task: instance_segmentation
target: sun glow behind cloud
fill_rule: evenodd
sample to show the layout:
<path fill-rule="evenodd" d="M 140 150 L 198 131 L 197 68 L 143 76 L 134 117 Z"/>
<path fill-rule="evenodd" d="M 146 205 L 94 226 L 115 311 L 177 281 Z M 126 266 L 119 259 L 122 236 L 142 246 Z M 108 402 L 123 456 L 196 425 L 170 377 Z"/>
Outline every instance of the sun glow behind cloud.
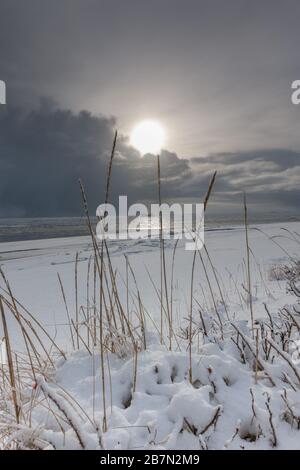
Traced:
<path fill-rule="evenodd" d="M 146 120 L 141 122 L 136 125 L 131 133 L 130 140 L 130 144 L 135 148 L 143 155 L 147 153 L 159 154 L 161 150 L 165 143 L 165 132 L 162 126 L 158 122 L 150 120 Z"/>

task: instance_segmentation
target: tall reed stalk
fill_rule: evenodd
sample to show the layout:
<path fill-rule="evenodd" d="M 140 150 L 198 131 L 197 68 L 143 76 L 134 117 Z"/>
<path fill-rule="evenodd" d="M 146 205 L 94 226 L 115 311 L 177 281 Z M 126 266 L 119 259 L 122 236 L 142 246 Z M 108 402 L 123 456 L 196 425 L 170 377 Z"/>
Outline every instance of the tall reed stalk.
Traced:
<path fill-rule="evenodd" d="M 162 345 L 163 327 L 163 306 L 164 302 L 163 289 L 165 292 L 165 300 L 167 313 L 169 337 L 169 350 L 172 350 L 172 328 L 169 303 L 167 281 L 165 252 L 163 233 L 163 227 L 162 212 L 160 209 L 159 214 L 159 228 L 160 250 L 160 281 L 161 303 L 161 343 Z M 157 167 L 158 189 L 158 199 L 159 205 L 160 207 L 162 202 L 161 197 L 161 176 L 160 161 L 160 157 L 161 156 L 157 155 Z"/>
<path fill-rule="evenodd" d="M 196 256 L 197 252 L 199 253 L 199 256 L 207 278 L 210 289 L 211 289 L 210 284 L 202 257 L 199 251 L 196 248 L 193 255 L 192 265 L 191 280 L 190 307 L 189 330 L 189 379 L 192 384 L 192 336 L 193 314 L 193 300 L 194 276 Z M 215 171 L 211 179 L 203 202 L 204 210 L 203 212 L 205 213 L 215 182 L 217 172 Z M 212 296 L 215 307 L 215 309 L 219 319 L 220 319 L 216 305 L 214 299 L 212 291 L 211 292 Z M 221 319 L 220 321 L 222 336 L 223 336 L 222 324 Z M 197 226 L 196 228 L 196 235 L 197 233 Z M 197 241 L 195 239 L 195 244 Z"/>
<path fill-rule="evenodd" d="M 19 424 L 20 420 L 20 408 L 18 402 L 16 384 L 16 378 L 14 369 L 13 358 L 10 341 L 8 329 L 2 299 L 0 296 L 0 310 L 3 330 L 4 334 L 7 358 L 9 374 L 12 399 L 14 407 L 15 413 L 16 423 Z"/>
<path fill-rule="evenodd" d="M 79 349 L 79 337 L 78 333 L 79 323 L 78 304 L 78 252 L 76 253 L 75 266 L 75 310 L 76 332 L 77 334 L 76 335 L 77 349 Z"/>
<path fill-rule="evenodd" d="M 104 294 L 103 283 L 104 261 L 104 242 L 102 239 L 101 248 L 101 254 L 100 258 L 101 266 L 99 283 L 100 281 L 100 316 L 99 320 L 100 324 L 100 344 L 101 352 L 100 350 L 101 358 L 101 365 L 102 383 L 103 405 L 103 432 L 107 432 L 106 400 L 105 402 L 105 376 L 104 349 L 103 326 L 103 308 Z M 114 158 L 117 139 L 117 130 L 114 135 L 114 139 L 112 149 L 109 162 L 106 185 L 105 204 L 108 204 L 109 193 L 111 178 L 113 158 Z"/>
<path fill-rule="evenodd" d="M 251 320 L 252 334 L 253 340 L 254 338 L 254 319 L 253 308 L 252 291 L 251 276 L 250 255 L 249 239 L 248 232 L 248 210 L 247 205 L 246 194 L 244 191 L 244 220 L 245 228 L 246 244 L 247 266 L 247 284 L 249 304 L 250 314 Z"/>

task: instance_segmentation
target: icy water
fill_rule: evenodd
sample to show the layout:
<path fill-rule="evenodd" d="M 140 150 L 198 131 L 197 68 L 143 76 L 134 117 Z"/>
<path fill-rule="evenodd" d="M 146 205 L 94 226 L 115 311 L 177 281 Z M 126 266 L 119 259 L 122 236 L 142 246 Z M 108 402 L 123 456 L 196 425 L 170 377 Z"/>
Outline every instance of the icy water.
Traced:
<path fill-rule="evenodd" d="M 85 218 L 77 217 L 60 217 L 58 218 L 14 218 L 8 219 L 0 218 L 0 242 L 14 241 L 31 240 L 64 237 L 87 235 L 88 232 Z M 96 224 L 96 218 L 94 222 Z"/>
<path fill-rule="evenodd" d="M 89 234 L 85 217 L 60 217 L 58 218 L 0 218 L 0 242 L 44 239 L 64 237 L 83 236 Z M 237 217 L 215 217 L 207 215 L 205 222 L 206 230 L 215 230 L 219 228 L 229 228 L 243 223 L 242 215 Z M 251 217 L 250 222 L 255 224 L 260 223 L 267 223 L 291 221 L 298 221 L 300 217 L 292 216 L 285 216 L 274 214 L 263 215 L 256 217 Z M 96 217 L 91 219 L 95 228 L 97 222 Z"/>

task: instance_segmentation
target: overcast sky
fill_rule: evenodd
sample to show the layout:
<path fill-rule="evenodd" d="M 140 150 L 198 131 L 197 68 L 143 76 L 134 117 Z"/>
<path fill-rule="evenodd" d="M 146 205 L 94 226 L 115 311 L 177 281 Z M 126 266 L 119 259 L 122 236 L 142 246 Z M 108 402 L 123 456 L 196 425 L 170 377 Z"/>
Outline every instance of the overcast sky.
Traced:
<path fill-rule="evenodd" d="M 241 191 L 246 188 L 251 202 L 261 211 L 273 209 L 296 212 L 300 201 L 300 108 L 291 103 L 291 82 L 300 78 L 299 48 L 300 40 L 300 2 L 296 0 L 78 0 L 0 0 L 0 78 L 7 84 L 7 105 L 0 108 L 0 216 L 31 215 L 73 215 L 79 212 L 77 178 L 83 177 L 93 209 L 102 200 L 107 158 L 114 130 L 118 128 L 121 133 L 112 189 L 128 194 L 134 200 L 155 198 L 155 167 L 151 156 L 141 158 L 125 141 L 134 123 L 146 118 L 158 119 L 166 129 L 167 136 L 166 149 L 162 156 L 165 198 L 200 197 L 213 170 L 220 170 L 215 201 L 230 206 L 240 202 Z"/>

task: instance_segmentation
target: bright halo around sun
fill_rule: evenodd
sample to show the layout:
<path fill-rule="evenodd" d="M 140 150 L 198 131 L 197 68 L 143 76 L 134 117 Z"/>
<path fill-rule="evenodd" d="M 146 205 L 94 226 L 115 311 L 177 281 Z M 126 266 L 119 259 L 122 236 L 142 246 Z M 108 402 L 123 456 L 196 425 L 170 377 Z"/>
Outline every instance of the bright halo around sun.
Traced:
<path fill-rule="evenodd" d="M 155 154 L 159 154 L 165 142 L 165 132 L 162 126 L 158 122 L 149 120 L 145 120 L 137 124 L 134 128 L 131 134 L 130 141 L 131 145 L 137 149 L 143 156 L 148 153 Z"/>

